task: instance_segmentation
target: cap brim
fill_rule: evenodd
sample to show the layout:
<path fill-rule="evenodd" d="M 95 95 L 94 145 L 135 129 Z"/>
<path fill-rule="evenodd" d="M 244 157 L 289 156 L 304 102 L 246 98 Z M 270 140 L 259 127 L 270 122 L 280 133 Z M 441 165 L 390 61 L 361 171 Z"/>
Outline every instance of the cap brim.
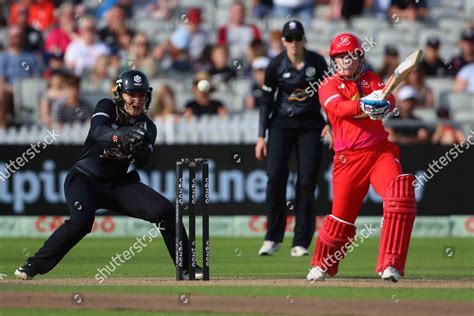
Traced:
<path fill-rule="evenodd" d="M 305 33 L 301 31 L 295 30 L 291 31 L 290 31 L 284 35 L 282 36 L 285 38 L 286 38 L 290 36 L 305 36 Z"/>

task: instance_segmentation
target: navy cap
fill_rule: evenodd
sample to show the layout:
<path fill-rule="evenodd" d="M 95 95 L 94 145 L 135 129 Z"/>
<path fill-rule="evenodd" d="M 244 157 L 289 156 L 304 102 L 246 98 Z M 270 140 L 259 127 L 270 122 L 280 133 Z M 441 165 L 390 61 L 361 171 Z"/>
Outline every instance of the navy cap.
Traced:
<path fill-rule="evenodd" d="M 474 41 L 474 29 L 472 28 L 468 28 L 470 29 L 465 29 L 461 34 L 461 39 L 463 40 L 470 41 Z"/>
<path fill-rule="evenodd" d="M 284 24 L 282 31 L 282 36 L 286 38 L 287 37 L 291 35 L 300 36 L 304 36 L 305 32 L 303 26 L 300 21 L 295 20 L 291 20 Z"/>
<path fill-rule="evenodd" d="M 439 48 L 440 44 L 440 39 L 436 36 L 431 36 L 427 39 L 426 46 L 427 46 L 435 48 Z"/>

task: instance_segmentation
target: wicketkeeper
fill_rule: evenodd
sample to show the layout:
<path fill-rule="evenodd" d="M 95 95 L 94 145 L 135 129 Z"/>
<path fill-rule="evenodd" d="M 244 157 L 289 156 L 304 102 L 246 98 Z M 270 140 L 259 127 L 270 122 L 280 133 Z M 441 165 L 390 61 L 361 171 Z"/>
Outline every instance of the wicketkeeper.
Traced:
<path fill-rule="evenodd" d="M 92 230 L 96 209 L 109 209 L 130 216 L 146 220 L 158 225 L 171 258 L 175 262 L 175 209 L 173 204 L 153 189 L 140 182 L 139 175 L 136 171 L 127 172 L 131 163 L 140 169 L 147 163 L 153 151 L 157 132 L 155 124 L 147 117 L 146 112 L 151 100 L 152 89 L 146 76 L 141 71 L 129 70 L 121 73 L 113 89 L 113 99 L 103 99 L 98 102 L 92 116 L 90 130 L 80 157 L 67 175 L 64 186 L 65 194 L 71 216 L 53 233 L 35 255 L 27 259 L 27 263 L 14 272 L 17 277 L 25 280 L 31 279 L 38 274 L 45 274 L 55 267 L 66 254 L 86 235 Z M 188 263 L 187 235 L 183 232 L 184 262 Z M 202 279 L 202 270 L 199 266 L 196 270 L 196 279 Z M 186 271 L 183 277 L 190 278 Z"/>

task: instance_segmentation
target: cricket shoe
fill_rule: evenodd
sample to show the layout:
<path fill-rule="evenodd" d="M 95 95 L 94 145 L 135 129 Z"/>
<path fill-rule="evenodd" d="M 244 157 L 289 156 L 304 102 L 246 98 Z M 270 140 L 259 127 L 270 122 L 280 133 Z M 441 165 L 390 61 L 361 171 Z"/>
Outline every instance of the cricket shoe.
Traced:
<path fill-rule="evenodd" d="M 291 256 L 294 257 L 298 257 L 307 256 L 308 254 L 308 250 L 305 248 L 301 246 L 294 246 L 296 247 L 292 247 L 291 252 Z"/>
<path fill-rule="evenodd" d="M 399 272 L 396 268 L 392 266 L 388 266 L 382 273 L 379 273 L 382 279 L 393 282 L 398 282 L 401 277 Z"/>
<path fill-rule="evenodd" d="M 17 269 L 16 270 L 14 274 L 17 278 L 24 280 L 32 280 L 35 275 L 37 274 L 30 263 L 29 263 L 22 266 Z"/>
<path fill-rule="evenodd" d="M 196 265 L 195 272 L 195 280 L 202 280 L 203 278 L 203 269 L 201 267 L 197 266 Z M 185 280 L 189 280 L 190 278 L 190 276 L 187 270 L 183 270 L 183 279 Z"/>
<path fill-rule="evenodd" d="M 311 283 L 318 281 L 324 281 L 326 277 L 327 274 L 318 266 L 316 266 L 311 269 L 307 275 L 306 279 L 309 281 L 313 282 Z"/>
<path fill-rule="evenodd" d="M 272 255 L 279 250 L 280 246 L 280 243 L 272 241 L 266 240 L 265 240 L 258 253 L 261 256 L 265 256 Z"/>

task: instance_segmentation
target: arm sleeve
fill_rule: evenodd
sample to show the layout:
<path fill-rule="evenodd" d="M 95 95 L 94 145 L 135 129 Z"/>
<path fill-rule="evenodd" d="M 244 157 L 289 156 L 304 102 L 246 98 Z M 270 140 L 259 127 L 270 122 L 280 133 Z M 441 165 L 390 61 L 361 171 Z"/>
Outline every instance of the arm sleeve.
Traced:
<path fill-rule="evenodd" d="M 103 146 L 107 148 L 111 147 L 112 144 L 114 146 L 118 143 L 113 141 L 113 137 L 116 133 L 116 130 L 111 127 L 115 113 L 115 106 L 111 102 L 106 99 L 101 99 L 97 104 L 94 110 L 91 120 L 90 136 L 96 141 Z"/>
<path fill-rule="evenodd" d="M 278 83 L 276 76 L 276 71 L 278 63 L 274 61 L 270 63 L 265 72 L 265 77 L 264 84 L 262 88 L 263 93 L 262 100 L 262 104 L 260 108 L 259 127 L 258 137 L 265 137 L 268 126 L 269 119 L 271 114 L 273 110 L 274 102 L 274 96 L 277 89 Z"/>
<path fill-rule="evenodd" d="M 186 49 L 189 47 L 190 35 L 186 30 L 182 28 L 178 28 L 175 32 L 173 32 L 170 38 L 170 41 L 174 47 L 175 46 L 177 49 L 182 50 Z"/>
<path fill-rule="evenodd" d="M 217 34 L 217 43 L 221 45 L 225 45 L 227 41 L 226 34 L 227 28 L 224 26 L 222 26 L 222 27 L 218 29 Z"/>
<path fill-rule="evenodd" d="M 75 50 L 75 43 L 71 42 L 67 47 L 65 51 L 64 57 L 64 61 L 67 62 L 74 62 L 75 60 L 76 51 Z"/>
<path fill-rule="evenodd" d="M 5 53 L 0 53 L 0 78 L 4 78 L 5 76 L 5 72 L 6 70 L 4 66 L 6 61 L 6 57 Z"/>
<path fill-rule="evenodd" d="M 459 70 L 459 71 L 456 76 L 456 79 L 469 80 L 470 72 L 474 70 L 474 66 L 467 65 L 463 67 Z"/>
<path fill-rule="evenodd" d="M 337 86 L 329 82 L 328 84 L 320 88 L 319 92 L 319 96 L 320 102 L 327 114 L 331 114 L 337 116 L 345 118 L 351 118 L 362 113 L 359 106 L 359 100 L 349 100 L 339 92 Z"/>
<path fill-rule="evenodd" d="M 254 39 L 259 40 L 260 40 L 262 36 L 261 37 L 261 33 L 259 29 L 256 25 L 253 25 L 251 26 L 253 31 Z"/>
<path fill-rule="evenodd" d="M 385 86 L 384 82 L 376 73 L 372 72 L 371 75 L 370 84 L 372 91 L 379 90 L 383 90 Z M 390 104 L 390 112 L 391 110 L 392 112 L 395 107 L 395 99 L 393 95 L 392 94 L 388 94 L 386 98 L 387 102 L 388 100 Z"/>
<path fill-rule="evenodd" d="M 154 149 L 154 145 L 157 135 L 157 129 L 154 123 L 150 120 L 148 120 L 147 123 L 148 138 L 142 150 L 136 153 L 134 157 L 135 161 L 134 163 L 137 168 L 141 168 L 145 166 L 148 162 L 152 153 L 153 153 Z"/>

